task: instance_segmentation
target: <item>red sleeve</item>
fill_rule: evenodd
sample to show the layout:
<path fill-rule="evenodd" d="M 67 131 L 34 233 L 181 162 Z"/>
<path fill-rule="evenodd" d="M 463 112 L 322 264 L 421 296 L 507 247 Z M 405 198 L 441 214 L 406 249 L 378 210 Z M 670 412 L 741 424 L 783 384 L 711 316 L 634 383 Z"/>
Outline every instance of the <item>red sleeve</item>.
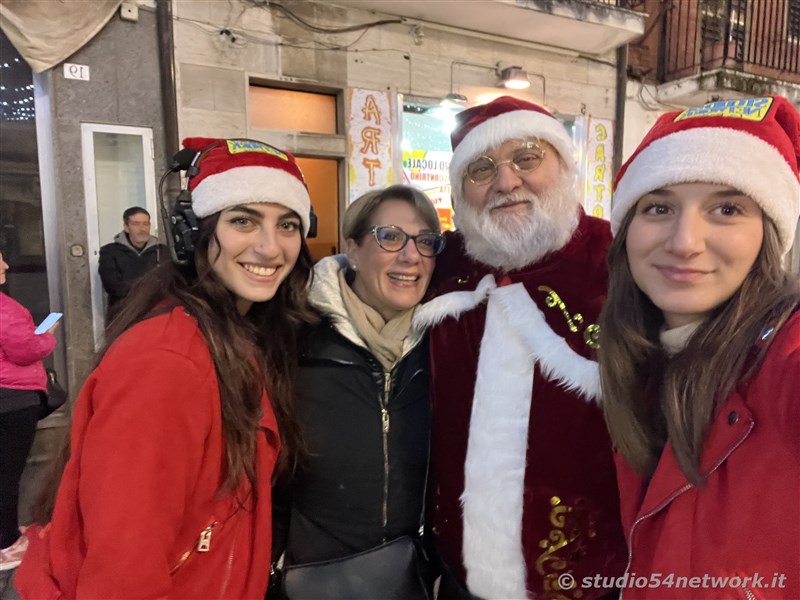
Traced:
<path fill-rule="evenodd" d="M 800 328 L 797 328 L 797 349 L 790 353 L 779 367 L 779 378 L 777 386 L 775 399 L 770 401 L 780 410 L 777 421 L 781 428 L 780 436 L 790 444 L 790 448 L 795 460 L 800 464 Z"/>
<path fill-rule="evenodd" d="M 91 398 L 93 412 L 84 434 L 79 463 L 78 501 L 86 540 L 85 558 L 77 583 L 77 598 L 150 598 L 168 595 L 171 588 L 169 573 L 174 545 L 202 463 L 206 460 L 220 460 L 221 456 L 207 456 L 204 451 L 213 420 L 213 410 L 219 410 L 218 389 L 213 367 L 202 369 L 186 357 L 167 350 L 147 350 L 146 340 L 141 340 L 141 352 L 135 355 L 131 346 L 103 361 L 95 390 Z"/>
<path fill-rule="evenodd" d="M 56 344 L 56 339 L 52 334 L 46 333 L 38 335 L 34 333 L 35 327 L 32 317 L 29 311 L 12 299 L 4 294 L 0 294 L 0 346 L 10 362 L 22 366 L 30 365 L 48 356 L 53 350 Z"/>

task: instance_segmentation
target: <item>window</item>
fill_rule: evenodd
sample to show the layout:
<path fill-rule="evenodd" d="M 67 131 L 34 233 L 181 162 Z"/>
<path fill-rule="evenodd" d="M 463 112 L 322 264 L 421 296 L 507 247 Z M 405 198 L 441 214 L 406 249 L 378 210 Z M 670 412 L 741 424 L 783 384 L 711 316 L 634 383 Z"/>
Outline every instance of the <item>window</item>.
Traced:
<path fill-rule="evenodd" d="M 435 104 L 405 102 L 403 106 L 403 138 L 402 142 L 403 158 L 403 183 L 419 188 L 431 198 L 438 212 L 443 230 L 450 230 L 454 229 L 452 221 L 451 188 L 449 178 L 449 167 L 452 156 L 450 140 L 450 133 L 455 125 L 455 110 Z"/>
<path fill-rule="evenodd" d="M 286 130 L 308 133 L 337 134 L 337 129 L 336 95 L 298 91 L 252 85 L 249 89 L 249 125 L 253 128 Z"/>
<path fill-rule="evenodd" d="M 790 41 L 795 43 L 800 42 L 800 0 L 787 0 L 787 36 Z"/>

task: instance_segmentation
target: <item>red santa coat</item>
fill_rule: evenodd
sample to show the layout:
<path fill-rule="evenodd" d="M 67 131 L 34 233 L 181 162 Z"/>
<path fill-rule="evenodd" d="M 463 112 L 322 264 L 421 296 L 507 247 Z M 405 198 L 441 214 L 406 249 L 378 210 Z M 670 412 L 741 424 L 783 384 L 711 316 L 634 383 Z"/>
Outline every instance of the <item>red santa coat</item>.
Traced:
<path fill-rule="evenodd" d="M 563 249 L 535 264 L 505 276 L 465 257 L 460 234 L 449 234 L 447 250 L 438 260 L 432 292 L 439 296 L 417 312 L 418 322 L 435 325 L 430 332 L 433 412 L 430 518 L 440 551 L 472 593 L 485 598 L 596 598 L 609 590 L 562 589 L 570 581 L 558 575 L 570 574 L 578 581 L 591 574 L 622 575 L 625 563 L 625 546 L 621 528 L 611 445 L 599 406 L 600 386 L 596 363 L 590 360 L 597 338 L 596 320 L 605 297 L 607 282 L 606 255 L 611 238 L 608 223 L 582 214 L 577 231 Z"/>
<path fill-rule="evenodd" d="M 707 475 L 702 490 L 689 484 L 677 463 L 668 443 L 649 484 L 617 456 L 623 523 L 631 548 L 627 576 L 635 580 L 624 585 L 624 600 L 689 598 L 742 599 L 800 599 L 800 312 L 796 313 L 778 332 L 758 372 L 747 386 L 741 385 L 726 399 L 709 428 L 701 459 L 701 470 Z"/>
<path fill-rule="evenodd" d="M 141 322 L 119 338 L 84 384 L 75 406 L 71 436 L 71 457 L 63 474 L 51 523 L 44 529 L 28 528 L 29 548 L 14 580 L 23 599 L 87 598 L 263 598 L 268 580 L 271 538 L 271 477 L 279 447 L 277 423 L 266 393 L 262 399 L 261 434 L 257 437 L 258 499 L 255 503 L 244 480 L 237 491 L 219 494 L 225 461 L 218 382 L 213 361 L 196 320 L 179 309 Z"/>

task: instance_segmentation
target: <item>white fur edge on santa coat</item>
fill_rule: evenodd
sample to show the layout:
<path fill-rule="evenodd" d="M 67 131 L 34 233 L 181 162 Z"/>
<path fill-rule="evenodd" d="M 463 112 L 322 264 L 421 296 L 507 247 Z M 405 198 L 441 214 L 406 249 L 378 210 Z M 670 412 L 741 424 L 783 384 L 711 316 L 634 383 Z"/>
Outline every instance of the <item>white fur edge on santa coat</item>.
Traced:
<path fill-rule="evenodd" d="M 600 401 L 599 375 L 596 363 L 577 354 L 547 324 L 543 315 L 521 283 L 497 288 L 492 276 L 487 275 L 474 292 L 454 292 L 440 297 L 426 306 L 426 313 L 416 315 L 423 322 L 432 324 L 474 307 L 488 297 L 485 331 L 481 344 L 465 463 L 465 488 L 461 498 L 463 509 L 463 555 L 469 592 L 485 598 L 527 598 L 527 572 L 522 543 L 523 496 L 534 367 L 538 365 L 544 376 L 583 396 L 588 401 Z"/>

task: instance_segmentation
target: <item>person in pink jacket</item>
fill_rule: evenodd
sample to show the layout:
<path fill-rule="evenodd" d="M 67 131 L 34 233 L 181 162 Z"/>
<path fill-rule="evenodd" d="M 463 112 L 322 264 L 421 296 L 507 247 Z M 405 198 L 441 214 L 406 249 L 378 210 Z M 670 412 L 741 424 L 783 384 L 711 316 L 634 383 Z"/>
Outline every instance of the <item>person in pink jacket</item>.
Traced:
<path fill-rule="evenodd" d="M 51 354 L 57 342 L 52 332 L 57 328 L 58 322 L 48 332 L 38 335 L 34 333 L 35 327 L 31 314 L 27 309 L 4 293 L 0 292 L 0 445 L 2 449 L 0 453 L 0 571 L 9 570 L 18 566 L 27 546 L 26 538 L 20 536 L 18 518 L 19 483 L 34 439 L 38 419 L 41 415 L 42 397 L 46 390 L 47 377 L 42 359 Z M 5 284 L 8 266 L 0 252 L 0 285 Z"/>
<path fill-rule="evenodd" d="M 800 599 L 800 280 L 786 269 L 786 258 L 795 239 L 800 208 L 800 114 L 785 97 L 774 96 L 717 102 L 662 115 L 617 176 L 611 222 L 615 238 L 609 253 L 609 296 L 601 317 L 600 366 L 605 417 L 615 446 L 622 519 L 628 545 L 627 573 L 616 581 L 581 581 L 581 586 L 621 587 L 625 599 Z"/>

